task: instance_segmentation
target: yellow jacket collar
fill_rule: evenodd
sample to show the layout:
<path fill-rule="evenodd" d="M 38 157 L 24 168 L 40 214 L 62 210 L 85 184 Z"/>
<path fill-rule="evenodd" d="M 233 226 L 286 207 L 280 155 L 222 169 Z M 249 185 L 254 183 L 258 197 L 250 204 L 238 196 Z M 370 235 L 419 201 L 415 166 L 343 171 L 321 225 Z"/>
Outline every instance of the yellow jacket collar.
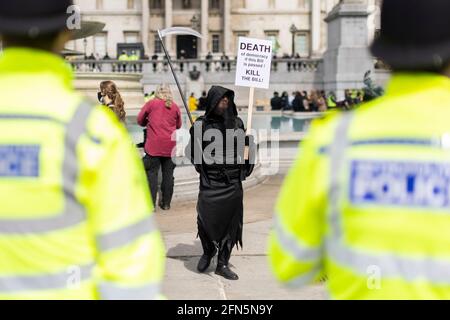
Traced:
<path fill-rule="evenodd" d="M 67 64 L 65 60 L 55 54 L 40 50 L 28 48 L 17 48 L 7 48 L 0 56 L 0 74 L 4 75 L 8 73 L 51 73 L 62 81 L 66 87 L 73 89 L 73 73 L 69 64 Z"/>
<path fill-rule="evenodd" d="M 405 73 L 394 73 L 387 87 L 387 95 L 401 95 L 424 90 L 441 87 L 442 88 L 448 88 L 450 91 L 450 78 L 443 75 L 431 73 Z"/>

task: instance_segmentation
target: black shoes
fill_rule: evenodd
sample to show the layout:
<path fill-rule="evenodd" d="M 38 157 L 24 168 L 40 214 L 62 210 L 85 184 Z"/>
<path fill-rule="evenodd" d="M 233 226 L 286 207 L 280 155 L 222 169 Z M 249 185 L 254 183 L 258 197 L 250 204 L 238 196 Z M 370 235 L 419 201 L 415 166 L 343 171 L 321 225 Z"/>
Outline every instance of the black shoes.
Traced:
<path fill-rule="evenodd" d="M 212 258 L 206 255 L 202 255 L 202 256 L 199 261 L 197 268 L 197 270 L 201 273 L 203 273 L 209 268 Z"/>
<path fill-rule="evenodd" d="M 199 261 L 197 268 L 197 270 L 201 273 L 203 273 L 209 268 L 211 261 L 216 254 L 217 253 L 217 249 L 212 256 L 210 256 L 203 254 Z"/>
<path fill-rule="evenodd" d="M 170 205 L 166 205 L 162 203 L 164 202 L 160 201 L 159 202 L 158 204 L 159 206 L 163 211 L 167 211 L 170 210 Z"/>
<path fill-rule="evenodd" d="M 170 210 L 170 205 L 163 205 L 159 207 L 164 211 L 166 211 Z"/>
<path fill-rule="evenodd" d="M 223 277 L 228 280 L 238 280 L 239 278 L 237 274 L 230 270 L 228 266 L 224 265 L 225 266 L 217 266 L 215 273 L 216 274 Z"/>

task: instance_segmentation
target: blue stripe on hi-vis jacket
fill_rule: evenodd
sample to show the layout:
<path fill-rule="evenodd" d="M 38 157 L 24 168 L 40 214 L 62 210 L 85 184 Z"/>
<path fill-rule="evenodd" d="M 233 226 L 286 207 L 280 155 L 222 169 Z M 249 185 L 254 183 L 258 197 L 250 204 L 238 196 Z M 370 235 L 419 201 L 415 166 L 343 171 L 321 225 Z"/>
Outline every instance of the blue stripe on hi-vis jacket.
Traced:
<path fill-rule="evenodd" d="M 11 177 L 39 177 L 39 162 L 40 146 L 36 145 L 0 145 L 0 178 Z"/>
<path fill-rule="evenodd" d="M 351 166 L 350 199 L 353 204 L 358 205 L 371 205 L 413 207 L 446 208 L 450 206 L 450 163 L 414 162 L 370 161 L 352 161 Z"/>

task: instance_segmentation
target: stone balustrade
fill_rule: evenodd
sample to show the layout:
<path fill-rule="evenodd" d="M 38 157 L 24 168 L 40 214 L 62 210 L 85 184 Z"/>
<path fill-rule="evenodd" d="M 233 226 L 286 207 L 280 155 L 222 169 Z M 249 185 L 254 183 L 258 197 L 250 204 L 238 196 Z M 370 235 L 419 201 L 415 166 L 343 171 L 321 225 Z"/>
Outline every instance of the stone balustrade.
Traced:
<path fill-rule="evenodd" d="M 113 60 L 70 60 L 69 62 L 73 67 L 76 72 L 96 72 L 109 73 L 113 72 L 122 73 L 165 73 L 170 72 L 169 66 L 166 59 L 157 61 L 151 60 L 125 61 Z M 216 60 L 194 59 L 187 59 L 183 60 L 172 60 L 175 71 L 188 75 L 194 68 L 200 72 L 212 73 L 223 72 L 235 72 L 236 68 L 236 60 Z M 322 60 L 320 59 L 272 59 L 272 72 L 316 72 Z"/>

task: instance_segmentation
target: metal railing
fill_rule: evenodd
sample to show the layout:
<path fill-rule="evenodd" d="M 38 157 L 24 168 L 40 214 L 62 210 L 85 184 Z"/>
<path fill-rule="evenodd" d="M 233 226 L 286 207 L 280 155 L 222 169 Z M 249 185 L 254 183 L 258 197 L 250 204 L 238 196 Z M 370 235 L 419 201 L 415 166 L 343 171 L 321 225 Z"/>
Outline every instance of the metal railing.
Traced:
<path fill-rule="evenodd" d="M 68 61 L 76 72 L 123 73 L 141 73 L 145 72 L 162 73 L 170 72 L 169 66 L 166 60 L 146 60 L 130 61 L 108 60 L 72 60 Z M 187 59 L 185 60 L 173 60 L 174 68 L 179 72 L 188 74 L 190 72 L 197 71 L 202 73 L 233 72 L 236 70 L 236 60 L 216 60 L 194 59 Z M 272 72 L 316 72 L 322 59 L 272 59 Z"/>

